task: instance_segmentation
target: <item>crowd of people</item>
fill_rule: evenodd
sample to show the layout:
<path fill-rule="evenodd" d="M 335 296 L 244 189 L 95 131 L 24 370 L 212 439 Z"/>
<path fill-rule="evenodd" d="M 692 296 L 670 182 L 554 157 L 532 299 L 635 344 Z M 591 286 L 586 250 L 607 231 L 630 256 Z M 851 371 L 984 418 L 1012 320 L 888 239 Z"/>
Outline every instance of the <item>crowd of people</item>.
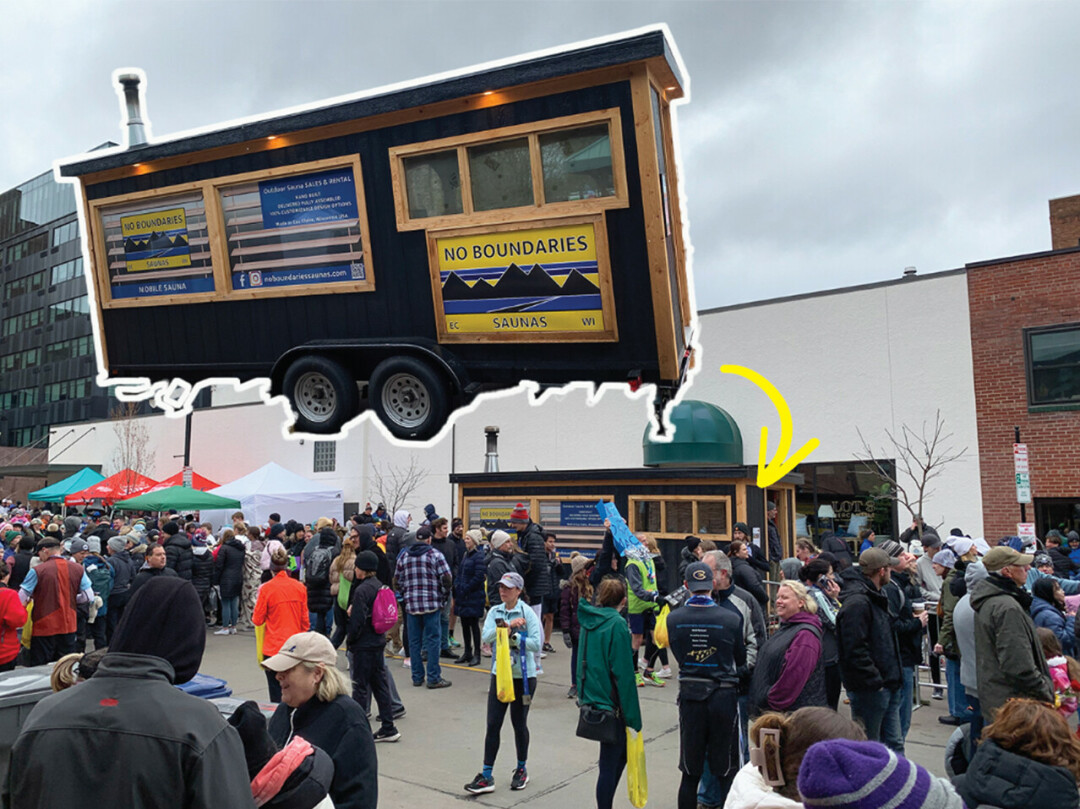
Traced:
<path fill-rule="evenodd" d="M 687 536 L 676 565 L 668 566 L 654 538 L 609 523 L 596 556 L 560 554 L 556 538 L 518 504 L 503 529 L 489 531 L 439 516 L 430 504 L 416 521 L 405 509 L 389 514 L 380 504 L 342 523 L 327 517 L 306 525 L 272 514 L 265 525 L 250 525 L 240 512 L 218 529 L 181 513 L 113 519 L 101 513 L 66 516 L 0 507 L 5 552 L 0 579 L 0 671 L 52 662 L 54 695 L 35 706 L 14 747 L 5 798 L 13 806 L 60 805 L 100 786 L 102 798 L 142 806 L 377 807 L 379 743 L 399 741 L 405 708 L 389 663 L 400 658 L 415 688 L 449 689 L 440 660 L 490 669 L 481 768 L 463 790 L 476 796 L 498 790 L 495 767 L 507 712 L 516 754 L 507 786 L 516 792 L 529 785 L 529 713 L 557 632 L 569 651 L 570 697 L 579 704 L 578 736 L 598 743 L 595 802 L 611 808 L 628 763 L 628 733 L 644 731 L 639 689 L 677 685 L 680 783 L 670 802 L 680 809 L 774 807 L 1080 807 L 1080 741 L 1069 727 L 1080 687 L 1075 615 L 1080 588 L 1072 536 L 1049 535 L 1044 542 L 971 539 L 956 528 L 946 539 L 918 519 L 897 540 L 863 532 L 852 551 L 842 537 L 799 538 L 784 559 L 773 505 L 764 549 L 739 522 L 726 542 Z M 256 703 L 245 703 L 226 722 L 213 707 L 172 687 L 195 676 L 209 632 L 225 636 L 254 631 L 270 700 L 278 706 L 268 723 Z M 948 706 L 940 721 L 958 728 L 946 763 L 950 778 L 937 778 L 904 756 L 921 665 L 945 657 L 945 685 L 933 664 L 927 689 Z M 94 762 L 119 756 L 139 739 L 152 739 L 129 781 L 111 779 Z M 47 778 L 55 761 L 76 763 L 68 778 Z M 343 647 L 349 674 L 338 666 Z"/>

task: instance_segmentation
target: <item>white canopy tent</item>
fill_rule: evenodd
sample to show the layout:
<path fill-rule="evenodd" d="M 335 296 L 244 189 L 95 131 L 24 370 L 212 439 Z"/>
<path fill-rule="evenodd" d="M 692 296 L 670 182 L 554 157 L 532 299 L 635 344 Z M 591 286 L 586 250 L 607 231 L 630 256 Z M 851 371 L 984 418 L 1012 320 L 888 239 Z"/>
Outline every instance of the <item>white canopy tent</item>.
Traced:
<path fill-rule="evenodd" d="M 279 513 L 284 523 L 291 519 L 299 522 L 310 523 L 323 516 L 343 519 L 343 493 L 341 489 L 332 488 L 323 483 L 310 480 L 287 470 L 273 461 L 245 476 L 211 490 L 210 493 L 239 500 L 247 523 L 253 525 L 264 524 L 271 513 Z M 215 530 L 228 523 L 235 509 L 203 510 L 200 515 L 202 521 L 211 523 Z"/>

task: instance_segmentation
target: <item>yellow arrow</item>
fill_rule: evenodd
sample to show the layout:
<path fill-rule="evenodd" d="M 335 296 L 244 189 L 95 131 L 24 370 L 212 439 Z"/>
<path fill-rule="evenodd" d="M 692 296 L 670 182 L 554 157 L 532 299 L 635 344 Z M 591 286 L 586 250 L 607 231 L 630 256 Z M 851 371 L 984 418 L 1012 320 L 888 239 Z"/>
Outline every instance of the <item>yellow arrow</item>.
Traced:
<path fill-rule="evenodd" d="M 758 463 L 757 484 L 758 488 L 765 488 L 775 483 L 800 463 L 819 446 L 820 442 L 817 438 L 812 438 L 792 455 L 788 457 L 792 442 L 793 422 L 790 410 L 784 398 L 772 383 L 754 370 L 742 366 L 726 364 L 721 367 L 721 373 L 729 373 L 744 377 L 762 389 L 768 396 L 776 408 L 780 417 L 781 431 L 779 445 L 773 458 L 768 460 L 768 426 L 762 426 Z"/>

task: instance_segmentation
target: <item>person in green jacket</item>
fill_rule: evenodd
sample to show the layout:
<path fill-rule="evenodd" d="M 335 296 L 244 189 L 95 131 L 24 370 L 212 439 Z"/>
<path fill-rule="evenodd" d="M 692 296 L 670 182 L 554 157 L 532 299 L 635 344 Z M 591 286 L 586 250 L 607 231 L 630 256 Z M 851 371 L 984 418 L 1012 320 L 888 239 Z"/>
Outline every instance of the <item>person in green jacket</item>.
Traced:
<path fill-rule="evenodd" d="M 622 579 L 612 577 L 601 580 L 597 590 L 595 607 L 583 598 L 578 603 L 578 619 L 581 629 L 577 670 L 579 704 L 614 712 L 626 726 L 640 732 L 643 726 L 631 653 L 631 641 L 626 622 L 619 612 L 627 597 L 626 585 Z M 626 762 L 626 733 L 620 732 L 616 744 L 600 743 L 598 778 L 596 786 L 596 804 L 599 809 L 610 809 Z"/>

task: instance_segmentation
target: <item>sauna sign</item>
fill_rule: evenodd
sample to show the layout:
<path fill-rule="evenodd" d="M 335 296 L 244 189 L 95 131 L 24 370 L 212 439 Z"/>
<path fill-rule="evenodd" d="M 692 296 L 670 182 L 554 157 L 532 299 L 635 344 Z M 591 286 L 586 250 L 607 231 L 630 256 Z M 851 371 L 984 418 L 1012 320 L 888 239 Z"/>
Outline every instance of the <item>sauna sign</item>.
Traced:
<path fill-rule="evenodd" d="M 190 251 L 185 208 L 179 207 L 173 209 L 121 217 L 120 222 L 123 241 L 125 268 L 128 273 L 156 270 L 163 270 L 191 266 Z"/>
<path fill-rule="evenodd" d="M 346 168 L 274 180 L 263 181 L 258 184 L 263 228 L 267 229 L 305 225 L 313 225 L 357 218 L 356 188 L 352 169 Z"/>
<path fill-rule="evenodd" d="M 434 243 L 440 282 L 442 314 L 447 335 L 541 334 L 547 332 L 605 332 L 595 228 L 593 223 L 557 226 L 435 238 Z"/>

